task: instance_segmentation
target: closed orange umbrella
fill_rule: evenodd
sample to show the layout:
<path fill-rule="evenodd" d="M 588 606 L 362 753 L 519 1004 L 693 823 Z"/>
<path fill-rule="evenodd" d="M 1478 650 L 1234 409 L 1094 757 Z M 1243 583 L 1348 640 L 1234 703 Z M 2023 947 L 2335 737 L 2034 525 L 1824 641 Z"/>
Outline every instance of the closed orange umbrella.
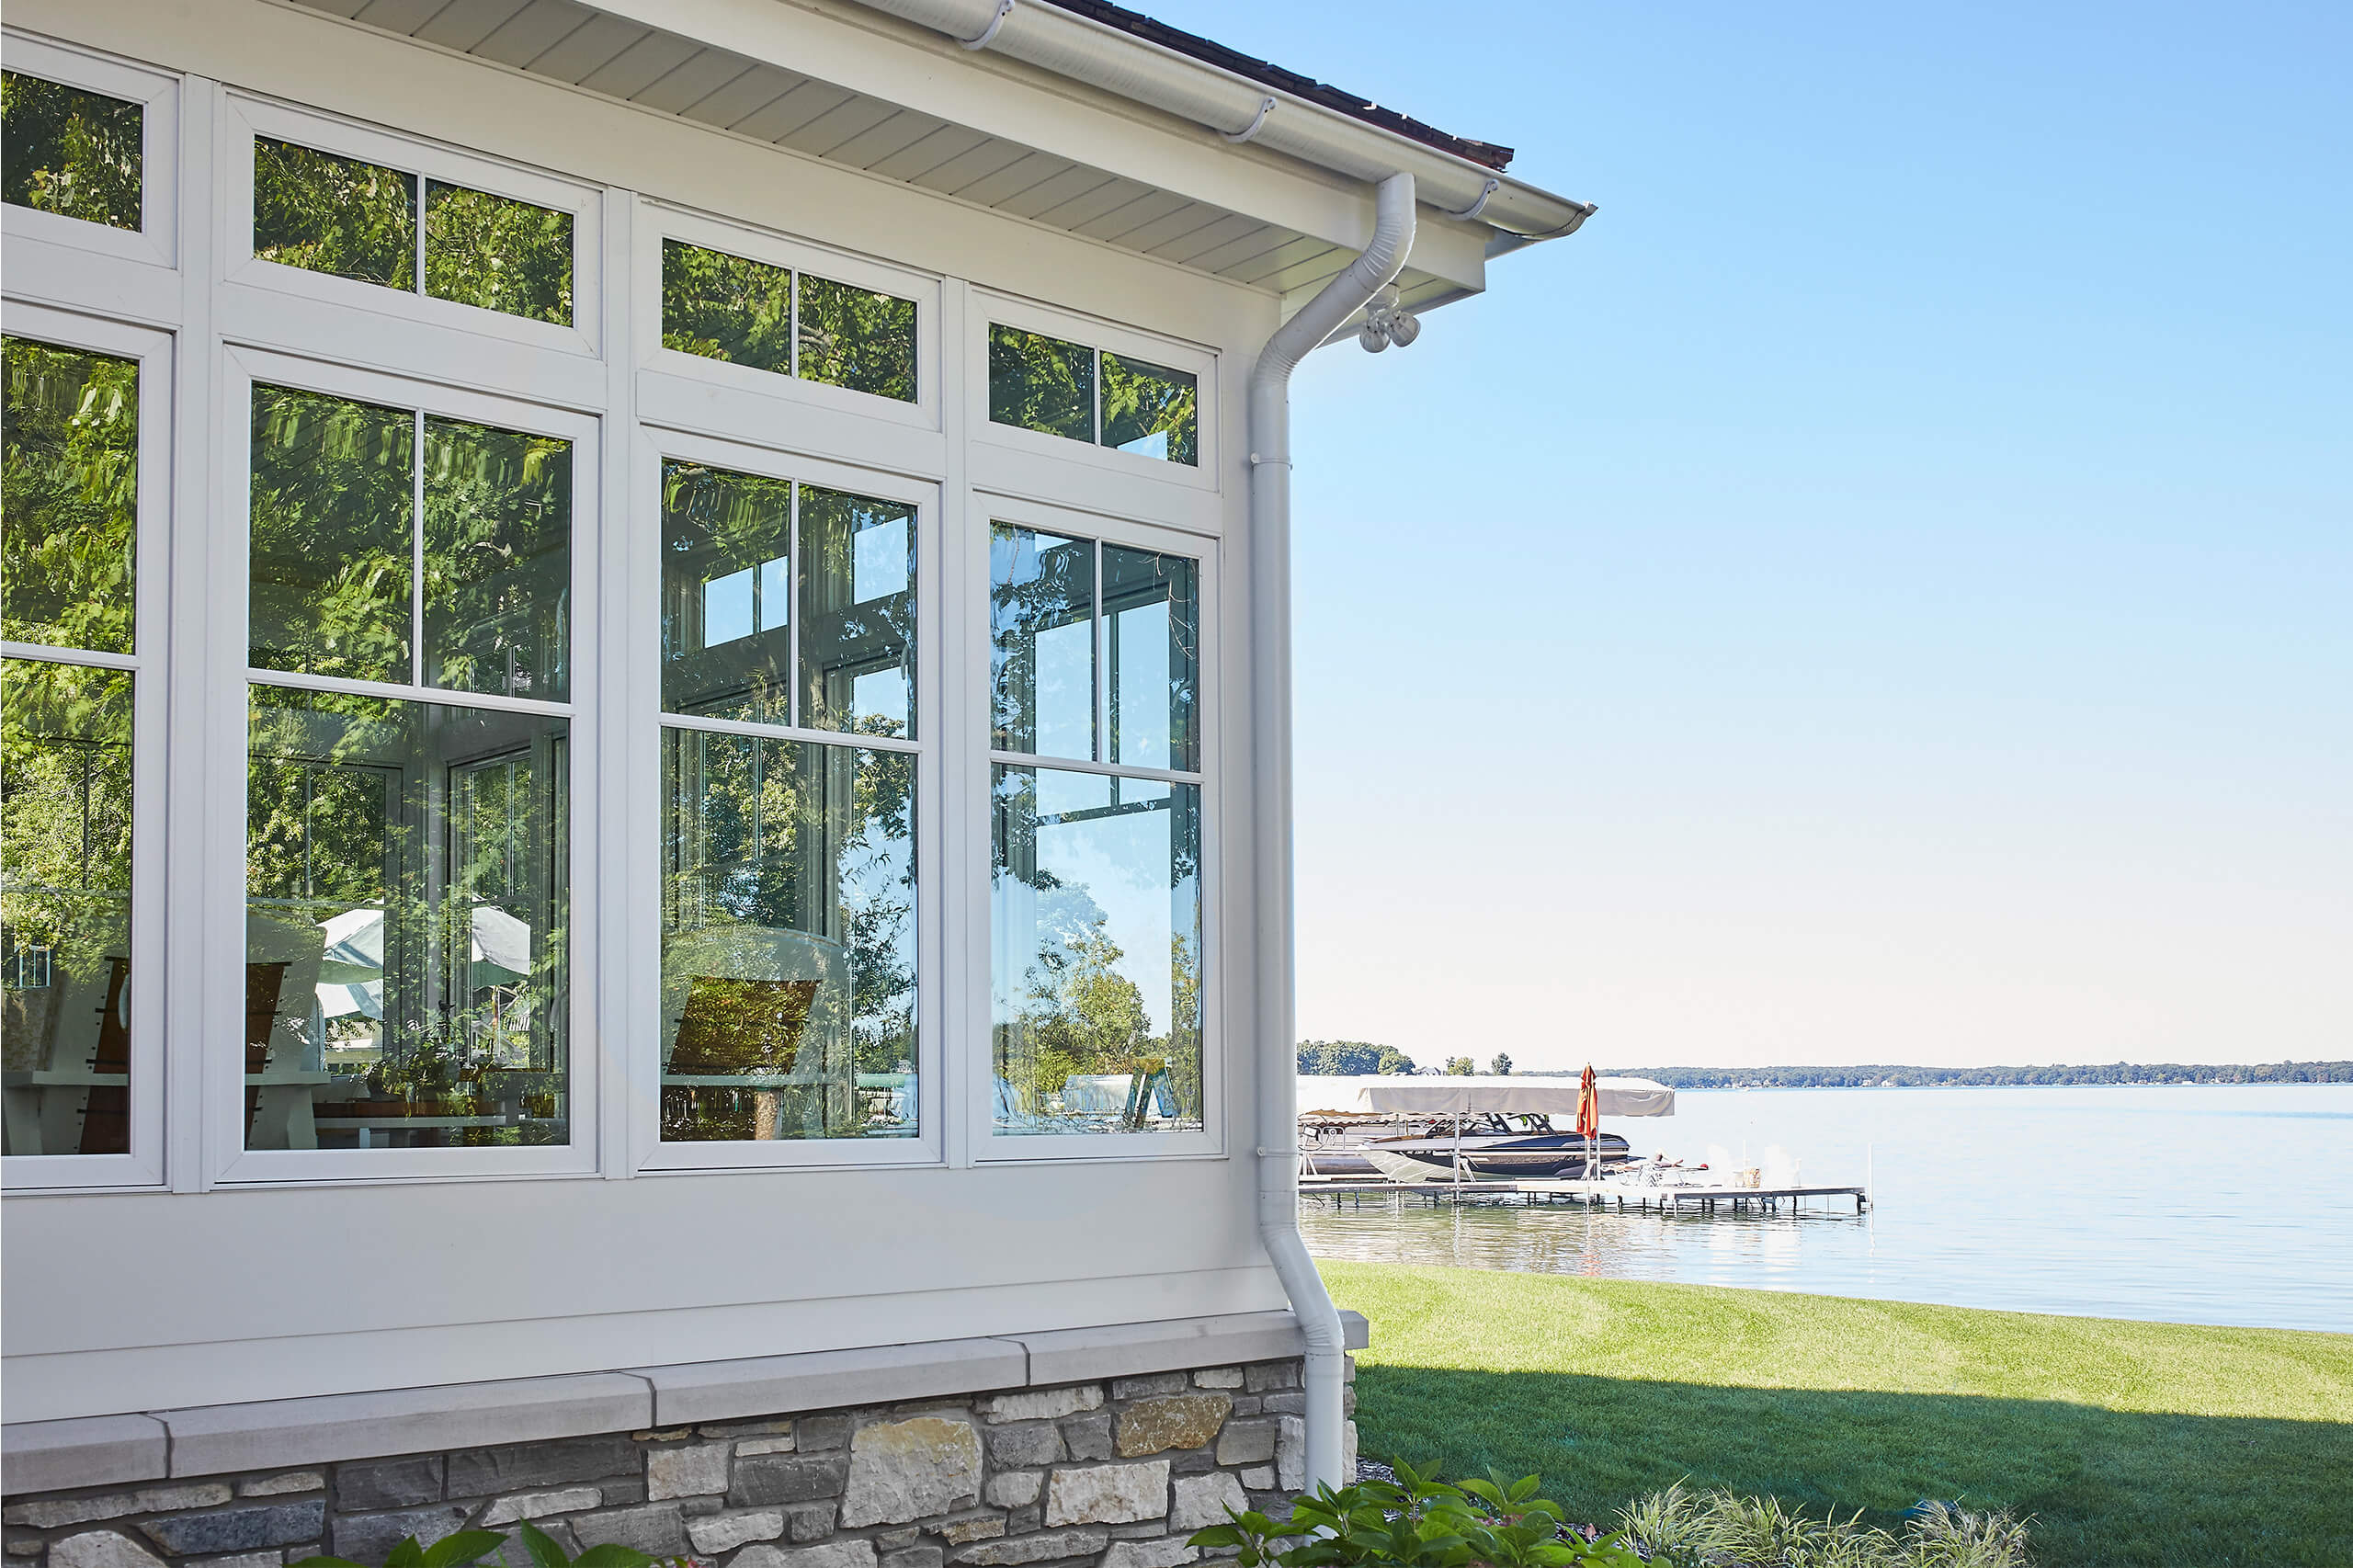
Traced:
<path fill-rule="evenodd" d="M 1585 1141 L 1585 1164 L 1580 1174 L 1586 1179 L 1591 1180 L 1597 1175 L 1599 1122 L 1597 1080 L 1593 1067 L 1588 1062 L 1581 1077 L 1576 1125 L 1576 1131 Z"/>

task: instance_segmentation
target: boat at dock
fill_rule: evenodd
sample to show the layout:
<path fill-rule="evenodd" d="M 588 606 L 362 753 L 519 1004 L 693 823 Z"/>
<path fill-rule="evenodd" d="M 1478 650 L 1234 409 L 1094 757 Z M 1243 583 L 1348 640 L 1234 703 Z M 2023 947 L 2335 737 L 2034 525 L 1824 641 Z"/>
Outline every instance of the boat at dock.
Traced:
<path fill-rule="evenodd" d="M 1364 1142 L 1357 1147 L 1368 1167 L 1396 1181 L 1452 1180 L 1458 1167 L 1472 1176 L 1508 1178 L 1557 1177 L 1596 1179 L 1633 1158 L 1626 1139 L 1607 1132 L 1591 1141 L 1574 1132 L 1560 1133 L 1547 1127 L 1523 1131 L 1511 1131 L 1492 1117 L 1458 1138 L 1449 1132 L 1421 1137 L 1395 1137 Z"/>
<path fill-rule="evenodd" d="M 1350 1077 L 1302 1075 L 1298 1081 L 1301 1165 L 1302 1177 L 1367 1177 L 1399 1182 L 1485 1178 L 1599 1178 L 1632 1163 L 1627 1140 L 1595 1129 L 1592 1136 L 1555 1130 L 1551 1118 L 1577 1116 L 1583 1085 L 1573 1078 L 1417 1074 Z M 1674 1090 L 1647 1079 L 1597 1079 L 1593 1103 L 1599 1114 L 1639 1117 L 1673 1115 Z"/>

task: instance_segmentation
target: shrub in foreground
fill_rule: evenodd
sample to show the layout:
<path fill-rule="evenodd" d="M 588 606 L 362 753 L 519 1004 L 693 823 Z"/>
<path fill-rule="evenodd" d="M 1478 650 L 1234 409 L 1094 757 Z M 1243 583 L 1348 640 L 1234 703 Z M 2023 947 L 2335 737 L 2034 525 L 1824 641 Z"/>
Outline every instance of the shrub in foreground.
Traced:
<path fill-rule="evenodd" d="M 1193 1547 L 1236 1551 L 1239 1568 L 1471 1568 L 1474 1564 L 1491 1568 L 1641 1568 L 1641 1560 L 1614 1536 L 1591 1543 L 1566 1530 L 1561 1507 L 1536 1495 L 1540 1482 L 1532 1475 L 1514 1483 L 1469 1480 L 1457 1486 L 1425 1478 L 1399 1462 L 1394 1483 L 1370 1479 L 1298 1498 L 1289 1519 L 1279 1521 L 1256 1512 L 1231 1514 L 1229 1523 L 1202 1529 L 1188 1540 Z"/>

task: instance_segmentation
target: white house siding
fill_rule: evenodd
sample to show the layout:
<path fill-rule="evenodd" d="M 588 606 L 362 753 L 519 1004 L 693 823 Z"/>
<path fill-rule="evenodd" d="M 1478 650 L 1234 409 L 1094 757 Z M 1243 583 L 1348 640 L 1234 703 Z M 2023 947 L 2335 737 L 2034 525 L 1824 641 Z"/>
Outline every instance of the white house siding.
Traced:
<path fill-rule="evenodd" d="M 9 1422 L 1266 1310 L 1284 1304 L 1254 1233 L 1248 1057 L 1253 996 L 1243 377 L 1279 312 L 1274 296 L 841 168 L 260 0 L 15 0 L 7 26 L 180 74 L 179 276 L 24 239 L 10 213 L 6 288 L 12 300 L 91 304 L 177 335 L 172 653 L 178 697 L 209 689 L 210 733 L 174 722 L 165 1118 L 155 1155 L 162 1180 L 141 1191 L 12 1194 L 5 1222 L 6 1417 Z M 235 973 L 234 905 L 203 891 L 238 874 L 242 846 L 194 786 L 236 779 L 242 758 L 198 760 L 242 724 L 242 689 L 199 665 L 243 638 L 237 626 L 207 639 L 206 530 L 217 528 L 243 410 L 210 404 L 233 368 L 222 333 L 264 347 L 301 303 L 203 278 L 231 239 L 215 199 L 232 91 L 260 94 L 585 183 L 602 217 L 601 296 L 580 301 L 581 349 L 532 349 L 452 370 L 451 336 L 394 314 L 347 316 L 349 360 L 423 381 L 511 377 L 499 390 L 598 420 L 601 505 L 609 544 L 641 523 L 649 453 L 634 421 L 654 401 L 685 420 L 701 397 L 712 425 L 811 458 L 848 460 L 937 487 L 938 584 L 952 584 L 931 624 L 939 857 L 961 865 L 958 883 L 926 867 L 925 898 L 961 892 L 926 952 L 930 1101 L 919 1146 L 858 1146 L 858 1166 L 642 1174 L 654 1153 L 633 1077 L 649 1042 L 615 1022 L 643 1008 L 652 955 L 624 965 L 582 914 L 575 982 L 600 1024 L 578 1041 L 574 1147 L 537 1173 L 443 1179 L 404 1157 L 404 1181 L 254 1159 L 235 1148 L 234 997 L 195 1007 L 206 974 Z M 985 569 L 988 490 L 1216 540 L 1221 634 L 1204 673 L 1212 688 L 1209 1127 L 1172 1156 L 992 1165 L 987 1145 Z M 750 404 L 642 370 L 650 323 L 624 307 L 644 289 L 642 196 L 937 278 L 940 391 L 929 430 L 845 415 L 821 399 Z M 983 290 L 1214 353 L 1199 472 L 1161 471 L 984 428 Z M 574 778 L 600 788 L 599 913 L 642 892 L 628 837 L 654 832 L 630 767 L 653 737 L 609 716 Z M 620 635 L 640 587 L 608 552 L 599 593 L 608 642 L 579 643 L 609 694 L 637 677 Z M 1106 113 L 1094 129 L 1108 142 L 1144 133 Z"/>

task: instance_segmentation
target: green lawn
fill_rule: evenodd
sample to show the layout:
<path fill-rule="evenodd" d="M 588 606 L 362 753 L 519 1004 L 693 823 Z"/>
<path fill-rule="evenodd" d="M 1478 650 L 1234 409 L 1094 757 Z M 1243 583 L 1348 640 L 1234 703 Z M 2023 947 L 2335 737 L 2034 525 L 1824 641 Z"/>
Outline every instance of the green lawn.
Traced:
<path fill-rule="evenodd" d="M 2033 1516 L 2039 1562 L 2057 1565 L 2353 1564 L 2353 1335 L 2034 1315 L 1760 1291 L 1324 1260 L 1322 1269 L 1337 1301 L 1372 1320 L 1372 1346 L 1358 1357 L 1358 1424 L 1365 1454 L 1438 1464 L 1446 1474 L 1539 1473 L 1573 1517 L 1608 1526 L 1629 1497 L 1684 1479 L 1808 1506 L 1866 1509 L 1866 1521 L 1885 1524 L 1922 1496 Z"/>

